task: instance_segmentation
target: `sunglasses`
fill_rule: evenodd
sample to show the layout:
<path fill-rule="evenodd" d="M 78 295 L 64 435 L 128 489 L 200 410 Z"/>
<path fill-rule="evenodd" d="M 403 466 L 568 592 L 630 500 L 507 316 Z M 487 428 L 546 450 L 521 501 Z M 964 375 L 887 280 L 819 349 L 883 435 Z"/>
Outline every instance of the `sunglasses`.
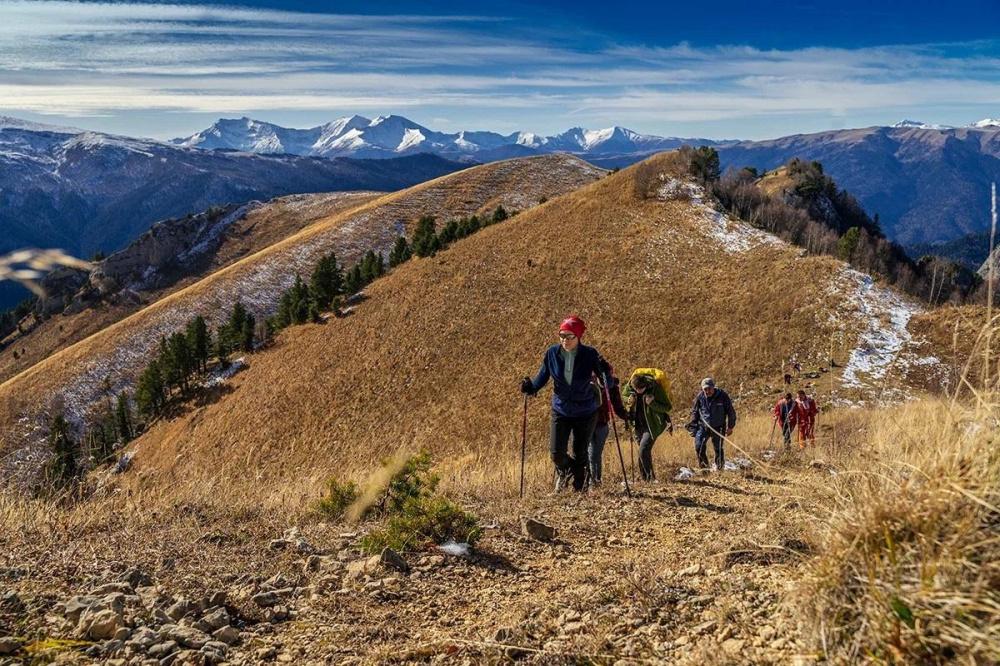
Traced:
<path fill-rule="evenodd" d="M 559 334 L 559 338 L 565 340 L 575 339 L 576 337 L 574 334 L 570 333 L 560 332 Z"/>

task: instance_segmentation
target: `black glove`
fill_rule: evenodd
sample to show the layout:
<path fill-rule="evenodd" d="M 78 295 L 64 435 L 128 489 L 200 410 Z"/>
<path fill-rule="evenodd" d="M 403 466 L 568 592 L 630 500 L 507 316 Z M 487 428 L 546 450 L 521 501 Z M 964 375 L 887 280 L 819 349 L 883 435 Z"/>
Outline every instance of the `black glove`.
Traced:
<path fill-rule="evenodd" d="M 600 374 L 602 378 L 606 376 L 610 377 L 611 373 L 611 366 L 605 358 L 599 357 L 597 365 Z"/>
<path fill-rule="evenodd" d="M 530 395 L 534 395 L 535 391 L 532 381 L 529 377 L 526 377 L 522 380 L 520 389 L 523 394 Z"/>

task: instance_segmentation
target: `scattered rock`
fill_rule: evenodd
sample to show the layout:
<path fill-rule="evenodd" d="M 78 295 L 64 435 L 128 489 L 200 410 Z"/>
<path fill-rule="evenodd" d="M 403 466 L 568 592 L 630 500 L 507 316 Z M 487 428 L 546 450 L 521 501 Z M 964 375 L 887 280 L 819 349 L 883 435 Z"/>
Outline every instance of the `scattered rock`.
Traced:
<path fill-rule="evenodd" d="M 273 591 L 264 591 L 252 596 L 251 601 L 258 606 L 264 608 L 275 606 L 277 604 L 281 601 L 281 597 Z"/>
<path fill-rule="evenodd" d="M 173 620 L 178 621 L 193 610 L 192 605 L 188 600 L 182 598 L 178 600 L 173 604 L 167 608 L 166 612 L 167 616 Z"/>
<path fill-rule="evenodd" d="M 700 563 L 697 563 L 693 565 L 679 571 L 677 575 L 686 576 L 693 576 L 698 575 L 702 573 L 702 567 Z"/>
<path fill-rule="evenodd" d="M 78 631 L 82 636 L 95 640 L 106 640 L 112 638 L 120 625 L 121 616 L 112 609 L 105 609 L 94 612 L 91 608 L 81 616 Z"/>
<path fill-rule="evenodd" d="M 404 558 L 392 549 L 387 547 L 383 549 L 379 557 L 379 563 L 388 568 L 404 573 L 409 571 L 409 567 Z"/>
<path fill-rule="evenodd" d="M 240 638 L 240 634 L 238 630 L 231 626 L 225 626 L 215 631 L 212 635 L 213 638 L 218 641 L 228 645 L 232 645 L 238 642 Z"/>
<path fill-rule="evenodd" d="M 13 655 L 20 651 L 24 643 L 20 639 L 12 637 L 0 637 L 0 656 L 6 656 Z"/>
<path fill-rule="evenodd" d="M 702 634 L 714 631 L 718 627 L 718 622 L 715 620 L 709 620 L 696 626 L 692 629 L 693 633 L 698 634 Z"/>
<path fill-rule="evenodd" d="M 169 631 L 169 637 L 181 645 L 185 647 L 197 650 L 204 646 L 209 640 L 209 636 L 203 632 L 198 630 L 193 627 L 188 627 L 180 625 L 173 625 Z"/>
<path fill-rule="evenodd" d="M 225 608 L 217 608 L 208 612 L 200 619 L 198 628 L 206 633 L 210 633 L 215 631 L 230 624 L 231 619 Z"/>
<path fill-rule="evenodd" d="M 742 639 L 731 638 L 726 640 L 722 643 L 722 647 L 725 653 L 730 656 L 739 656 L 743 651 L 746 641 Z"/>
<path fill-rule="evenodd" d="M 149 648 L 148 655 L 153 658 L 161 659 L 177 651 L 179 646 L 178 643 L 172 640 L 168 640 L 160 643 L 155 644 Z"/>
<path fill-rule="evenodd" d="M 556 535 L 556 529 L 539 521 L 529 517 L 522 516 L 521 523 L 522 533 L 530 538 L 544 542 L 552 541 Z"/>

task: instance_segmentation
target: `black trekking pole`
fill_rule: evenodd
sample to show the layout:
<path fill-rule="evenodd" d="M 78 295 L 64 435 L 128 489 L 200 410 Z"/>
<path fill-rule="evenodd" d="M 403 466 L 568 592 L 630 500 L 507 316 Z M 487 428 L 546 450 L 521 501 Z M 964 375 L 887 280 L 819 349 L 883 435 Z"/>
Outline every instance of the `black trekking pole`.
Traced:
<path fill-rule="evenodd" d="M 606 371 L 603 375 L 605 396 L 608 402 L 609 414 L 609 419 L 611 423 L 615 437 L 619 458 L 627 497 L 631 497 L 631 490 L 628 482 L 628 478 L 624 463 L 624 459 L 620 443 L 619 437 L 615 420 L 615 416 L 609 388 L 609 384 Z"/>
<path fill-rule="evenodd" d="M 519 497 L 523 498 L 524 494 L 525 472 L 526 444 L 527 419 L 528 407 L 528 395 L 524 394 L 523 411 L 521 447 L 520 466 L 520 492 Z"/>

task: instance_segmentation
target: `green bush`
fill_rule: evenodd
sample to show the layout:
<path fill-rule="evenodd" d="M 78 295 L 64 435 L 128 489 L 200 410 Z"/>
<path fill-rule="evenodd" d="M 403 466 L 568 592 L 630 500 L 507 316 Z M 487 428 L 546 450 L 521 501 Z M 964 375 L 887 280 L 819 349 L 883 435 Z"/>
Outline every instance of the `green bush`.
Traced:
<path fill-rule="evenodd" d="M 451 540 L 473 544 L 480 538 L 481 532 L 477 518 L 447 498 L 439 495 L 408 499 L 401 508 L 399 513 L 390 517 L 383 528 L 374 530 L 362 539 L 361 546 L 366 552 L 377 553 L 386 547 L 399 551 L 414 550 L 428 543 L 436 544 Z"/>
<path fill-rule="evenodd" d="M 316 503 L 316 510 L 325 516 L 336 519 L 342 518 L 350 505 L 355 502 L 359 495 L 359 491 L 355 483 L 350 481 L 342 482 L 335 478 L 330 478 L 328 482 L 327 494 Z"/>
<path fill-rule="evenodd" d="M 407 459 L 398 471 L 393 474 L 379 500 L 367 510 L 366 514 L 387 519 L 384 526 L 373 531 L 362 539 L 361 547 L 368 552 L 376 553 L 387 547 L 400 551 L 413 550 L 429 542 L 436 543 L 452 540 L 473 543 L 482 535 L 477 518 L 447 498 L 436 493 L 440 477 L 430 471 L 432 460 L 428 452 L 424 451 Z"/>

